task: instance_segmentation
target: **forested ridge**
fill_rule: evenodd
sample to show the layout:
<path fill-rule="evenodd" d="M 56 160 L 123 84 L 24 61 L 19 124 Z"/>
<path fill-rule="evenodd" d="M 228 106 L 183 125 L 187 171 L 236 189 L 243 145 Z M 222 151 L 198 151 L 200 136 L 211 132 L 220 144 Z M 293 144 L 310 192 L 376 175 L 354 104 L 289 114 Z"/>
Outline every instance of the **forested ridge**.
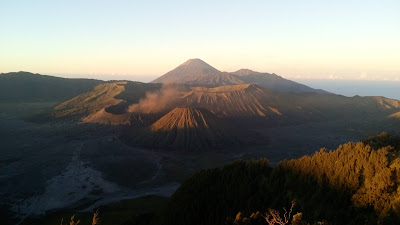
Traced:
<path fill-rule="evenodd" d="M 274 167 L 270 166 L 267 159 L 263 159 L 247 161 L 239 160 L 222 168 L 218 168 L 201 171 L 184 182 L 171 198 L 162 214 L 154 218 L 153 224 L 269 224 L 264 218 L 270 208 L 279 210 L 283 213 L 282 208 L 289 209 L 292 201 L 296 203 L 293 209 L 293 214 L 300 213 L 293 223 L 316 224 L 400 224 L 400 177 L 399 136 L 391 136 L 385 132 L 377 136 L 368 138 L 358 143 L 351 142 L 341 145 L 335 150 L 322 149 L 311 156 L 305 156 L 298 159 L 286 160 L 279 163 Z"/>

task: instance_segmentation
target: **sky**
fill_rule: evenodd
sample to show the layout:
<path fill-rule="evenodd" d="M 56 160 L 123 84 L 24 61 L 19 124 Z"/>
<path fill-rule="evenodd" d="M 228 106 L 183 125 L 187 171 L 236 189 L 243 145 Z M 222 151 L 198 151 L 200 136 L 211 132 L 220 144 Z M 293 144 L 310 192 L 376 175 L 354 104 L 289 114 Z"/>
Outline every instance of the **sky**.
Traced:
<path fill-rule="evenodd" d="M 191 58 L 199 58 L 222 71 L 233 71 L 244 68 L 262 72 L 275 73 L 287 78 L 306 79 L 385 80 L 400 80 L 400 0 L 328 1 L 291 1 L 287 0 L 239 1 L 235 0 L 225 1 L 174 1 L 70 0 L 0 0 L 0 72 L 25 71 L 67 77 L 91 77 L 103 79 L 122 79 L 127 76 L 137 80 L 149 81 L 171 70 Z"/>

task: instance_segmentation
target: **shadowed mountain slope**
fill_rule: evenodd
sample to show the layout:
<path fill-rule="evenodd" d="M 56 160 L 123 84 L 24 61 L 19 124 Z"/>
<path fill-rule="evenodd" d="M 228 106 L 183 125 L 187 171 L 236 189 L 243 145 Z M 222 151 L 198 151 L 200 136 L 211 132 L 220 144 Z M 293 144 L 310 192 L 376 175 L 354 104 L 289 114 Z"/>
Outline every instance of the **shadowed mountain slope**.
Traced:
<path fill-rule="evenodd" d="M 336 95 L 330 94 L 326 95 L 310 94 L 310 95 L 300 99 L 305 102 L 303 104 L 305 109 L 314 109 L 314 112 L 324 114 L 328 118 L 344 118 L 349 119 L 372 118 L 384 118 L 389 115 L 397 111 L 400 107 L 400 101 L 383 97 L 373 96 L 362 97 L 358 96 L 352 97 L 345 97 L 340 95 Z"/>
<path fill-rule="evenodd" d="M 104 81 L 89 79 L 70 79 L 44 75 L 30 73 L 28 72 L 14 72 L 10 73 L 4 73 L 0 74 L 0 102 L 10 102 L 14 103 L 19 102 L 29 102 L 62 101 L 73 97 L 79 94 L 90 90 L 98 84 L 104 83 Z"/>
<path fill-rule="evenodd" d="M 215 86 L 232 85 L 242 84 L 246 83 L 239 78 L 239 77 L 226 72 L 220 72 L 203 78 L 196 81 L 196 84 L 200 84 L 208 86 Z"/>
<path fill-rule="evenodd" d="M 251 83 L 256 84 L 262 87 L 279 91 L 284 92 L 289 92 L 300 93 L 305 92 L 324 93 L 328 92 L 318 89 L 314 89 L 307 86 L 284 78 L 275 74 L 264 73 L 260 73 L 251 71 L 243 71 L 239 70 L 233 74 L 241 74 L 240 79 L 245 83 Z"/>

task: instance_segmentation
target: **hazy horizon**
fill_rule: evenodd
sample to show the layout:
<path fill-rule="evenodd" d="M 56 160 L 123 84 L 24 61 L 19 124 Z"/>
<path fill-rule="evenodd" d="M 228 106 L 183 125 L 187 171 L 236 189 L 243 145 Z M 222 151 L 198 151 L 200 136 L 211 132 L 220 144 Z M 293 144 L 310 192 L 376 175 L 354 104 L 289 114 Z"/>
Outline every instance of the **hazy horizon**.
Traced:
<path fill-rule="evenodd" d="M 163 74 L 191 58 L 200 58 L 221 71 L 233 71 L 243 68 L 248 68 L 256 71 L 274 73 L 289 78 L 384 80 L 400 80 L 400 42 L 399 15 L 397 10 L 400 6 L 399 1 L 341 1 L 329 2 L 311 1 L 306 3 L 294 1 L 288 2 L 264 1 L 240 2 L 236 1 L 222 2 L 207 1 L 186 3 L 179 1 L 158 2 L 126 1 L 44 1 L 4 1 L 0 3 L 1 34 L 0 41 L 0 72 L 23 71 L 45 74 L 113 74 L 117 77 L 126 74 L 134 74 L 147 76 Z"/>
<path fill-rule="evenodd" d="M 342 80 L 320 79 L 294 79 L 292 80 L 303 84 L 313 88 L 320 89 L 336 94 L 343 95 L 348 97 L 359 96 L 381 96 L 393 99 L 397 99 L 400 100 L 400 81 L 391 81 L 357 80 Z"/>
<path fill-rule="evenodd" d="M 315 79 L 311 78 L 307 79 L 301 78 L 285 78 L 308 86 L 317 89 L 321 89 L 336 94 L 352 97 L 356 95 L 363 96 L 382 96 L 394 99 L 400 99 L 400 81 L 380 80 L 362 80 L 328 79 L 330 78 L 322 79 Z M 150 82 L 162 75 L 129 75 L 95 74 L 71 74 L 67 75 L 63 74 L 41 74 L 43 75 L 47 75 L 64 78 L 81 78 L 96 79 L 105 81 L 116 80 L 121 80 L 136 81 L 146 83 Z M 32 71 L 24 71 L 28 73 Z"/>
<path fill-rule="evenodd" d="M 136 81 L 146 83 L 150 82 L 170 71 L 165 71 L 164 73 L 158 74 L 151 74 L 147 75 L 139 74 L 100 74 L 102 73 L 97 74 L 93 73 L 89 74 L 83 74 L 76 73 L 78 74 L 58 73 L 41 73 L 34 71 L 25 71 L 21 70 L 19 71 L 14 71 L 0 72 L 1 73 L 29 72 L 29 73 L 59 77 L 64 78 L 75 78 L 92 79 L 96 79 L 105 81 L 118 80 L 123 80 Z M 289 80 L 295 81 L 299 83 L 310 81 L 319 81 L 334 82 L 334 83 L 341 82 L 350 82 L 354 81 L 369 82 L 395 83 L 400 82 L 400 80 L 394 80 L 384 79 L 380 80 L 377 78 L 371 78 L 367 79 L 359 78 L 355 78 L 351 79 L 326 77 L 327 78 L 317 78 L 296 76 L 290 77 L 292 76 L 285 76 L 284 74 L 280 74 L 273 72 L 255 71 L 257 70 L 250 69 L 250 70 L 257 72 L 275 74 Z M 226 72 L 230 73 L 238 71 L 236 70 L 234 71 L 221 71 Z M 240 68 L 243 69 L 248 69 L 250 68 Z"/>

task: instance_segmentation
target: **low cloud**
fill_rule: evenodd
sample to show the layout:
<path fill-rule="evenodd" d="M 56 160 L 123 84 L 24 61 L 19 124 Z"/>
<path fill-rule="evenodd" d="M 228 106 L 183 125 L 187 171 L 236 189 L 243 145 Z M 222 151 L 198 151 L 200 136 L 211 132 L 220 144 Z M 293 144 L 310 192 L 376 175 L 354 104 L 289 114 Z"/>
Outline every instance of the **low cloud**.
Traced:
<path fill-rule="evenodd" d="M 364 79 L 368 79 L 368 74 L 366 72 L 362 72 L 359 77 L 359 79 L 366 80 Z"/>
<path fill-rule="evenodd" d="M 341 76 L 335 75 L 329 75 L 329 79 L 336 80 L 340 80 L 345 79 Z"/>
<path fill-rule="evenodd" d="M 157 113 L 165 111 L 170 110 L 175 107 L 180 98 L 180 91 L 173 87 L 168 85 L 164 85 L 160 90 L 153 92 L 147 92 L 146 97 L 139 100 L 139 103 L 135 104 L 129 106 L 128 111 L 132 113 Z"/>

